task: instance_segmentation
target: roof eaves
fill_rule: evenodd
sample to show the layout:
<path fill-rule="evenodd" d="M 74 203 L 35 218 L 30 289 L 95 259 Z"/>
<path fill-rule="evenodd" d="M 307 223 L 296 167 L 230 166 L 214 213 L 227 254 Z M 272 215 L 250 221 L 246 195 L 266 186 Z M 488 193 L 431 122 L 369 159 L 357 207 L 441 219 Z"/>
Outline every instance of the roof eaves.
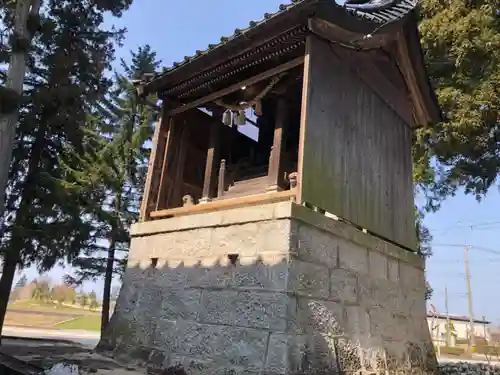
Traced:
<path fill-rule="evenodd" d="M 432 318 L 445 319 L 449 318 L 451 320 L 463 322 L 469 322 L 470 318 L 466 316 L 450 315 L 440 314 L 434 315 L 428 312 L 427 317 L 428 318 Z M 473 321 L 474 323 L 483 324 L 491 324 L 491 322 L 487 320 L 478 319 L 474 319 Z"/>
<path fill-rule="evenodd" d="M 173 63 L 171 67 L 164 68 L 163 72 L 153 77 L 148 83 L 159 79 L 202 57 L 246 34 L 250 31 L 260 26 L 282 14 L 294 8 L 301 3 L 310 2 L 312 0 L 291 0 L 291 4 L 281 4 L 276 12 L 270 13 L 265 13 L 261 20 L 254 20 L 250 21 L 248 27 L 244 28 L 237 28 L 231 36 L 222 36 L 219 43 L 213 44 L 209 44 L 205 50 L 197 50 L 193 56 L 185 56 L 183 61 Z"/>

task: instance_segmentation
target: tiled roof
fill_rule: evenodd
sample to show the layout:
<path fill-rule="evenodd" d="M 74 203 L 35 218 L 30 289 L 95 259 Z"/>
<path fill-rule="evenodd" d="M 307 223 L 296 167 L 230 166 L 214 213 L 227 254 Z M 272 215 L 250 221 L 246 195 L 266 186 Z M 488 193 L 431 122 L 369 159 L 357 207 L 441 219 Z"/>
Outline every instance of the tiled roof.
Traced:
<path fill-rule="evenodd" d="M 262 19 L 250 21 L 248 26 L 244 28 L 237 28 L 231 36 L 222 36 L 219 43 L 211 44 L 204 50 L 197 50 L 193 56 L 185 56 L 183 61 L 178 62 L 174 62 L 172 66 L 164 69 L 163 75 L 167 74 L 176 69 L 192 61 L 197 58 L 207 54 L 219 47 L 226 44 L 241 35 L 246 33 L 250 30 L 263 24 L 269 20 L 283 13 L 288 11 L 301 3 L 307 2 L 311 2 L 311 0 L 291 0 L 291 4 L 281 4 L 276 12 L 272 13 L 265 13 Z"/>
<path fill-rule="evenodd" d="M 450 320 L 457 321 L 465 322 L 469 322 L 470 318 L 466 316 L 454 315 L 449 315 Z M 434 315 L 428 312 L 427 317 L 429 318 L 433 318 L 435 317 L 442 320 L 447 318 L 446 314 L 439 314 Z M 483 324 L 490 324 L 491 322 L 486 320 L 474 318 L 474 323 Z"/>
<path fill-rule="evenodd" d="M 417 4 L 418 0 L 372 0 L 364 4 L 347 4 L 337 7 L 343 8 L 350 13 L 374 23 L 374 26 L 382 26 L 387 23 L 400 19 L 410 12 Z M 276 12 L 264 14 L 263 18 L 259 20 L 252 20 L 246 28 L 237 28 L 231 36 L 222 36 L 219 42 L 214 44 L 209 44 L 205 50 L 197 50 L 193 56 L 185 56 L 183 61 L 174 62 L 172 66 L 164 69 L 162 73 L 154 77 L 153 80 L 160 78 L 169 74 L 176 70 L 226 44 L 255 28 L 278 16 L 295 8 L 300 4 L 308 3 L 312 4 L 324 1 L 330 1 L 335 4 L 335 0 L 290 0 L 290 4 L 281 4 Z"/>
<path fill-rule="evenodd" d="M 344 6 L 348 11 L 352 12 L 356 15 L 380 24 L 386 24 L 402 18 L 417 6 L 419 0 L 373 0 L 364 4 L 345 4 Z"/>

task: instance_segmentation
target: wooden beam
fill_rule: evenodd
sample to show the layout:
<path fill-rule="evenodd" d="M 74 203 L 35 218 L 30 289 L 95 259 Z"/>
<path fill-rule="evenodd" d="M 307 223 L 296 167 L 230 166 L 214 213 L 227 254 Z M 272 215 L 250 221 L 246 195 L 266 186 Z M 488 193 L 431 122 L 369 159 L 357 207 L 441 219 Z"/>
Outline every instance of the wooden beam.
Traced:
<path fill-rule="evenodd" d="M 306 45 L 303 76 L 301 106 L 301 111 L 299 135 L 298 155 L 297 172 L 297 188 L 296 201 L 298 204 L 302 204 L 302 181 L 304 157 L 304 148 L 306 128 L 308 119 L 307 114 L 308 103 L 310 87 L 310 81 L 311 71 L 310 67 L 312 39 L 314 35 L 309 35 L 306 39 Z"/>
<path fill-rule="evenodd" d="M 165 147 L 163 155 L 163 160 L 161 173 L 159 186 L 159 190 L 156 202 L 156 211 L 165 207 L 167 194 L 168 190 L 167 179 L 169 171 L 168 172 L 172 158 L 172 151 L 173 135 L 175 123 L 174 118 L 169 118 L 167 122 L 168 122 L 168 126 L 164 133 L 160 135 L 165 137 Z"/>
<path fill-rule="evenodd" d="M 274 203 L 293 199 L 296 194 L 296 189 L 292 190 L 288 190 L 279 192 L 273 192 L 241 197 L 219 201 L 209 202 L 205 204 L 200 204 L 193 206 L 176 208 L 157 211 L 151 213 L 151 218 L 157 219 L 180 216 L 195 214 L 239 208 L 253 205 Z"/>
<path fill-rule="evenodd" d="M 283 183 L 282 178 L 283 174 L 283 170 L 282 166 L 283 162 L 283 153 L 284 143 L 283 139 L 287 118 L 287 105 L 285 97 L 279 97 L 276 110 L 276 117 L 274 133 L 273 144 L 271 151 L 268 173 L 268 184 L 267 191 L 276 191 L 282 188 Z"/>
<path fill-rule="evenodd" d="M 397 39 L 397 62 L 404 77 L 413 100 L 414 114 L 417 124 L 426 124 L 428 121 L 427 113 L 423 104 L 424 102 L 418 83 L 410 57 L 407 42 L 404 33 L 399 33 Z"/>
<path fill-rule="evenodd" d="M 304 63 L 304 57 L 301 56 L 290 61 L 272 69 L 266 71 L 250 78 L 213 93 L 177 108 L 174 109 L 169 113 L 173 116 L 184 112 L 191 109 L 196 108 L 210 102 L 239 90 L 244 86 L 250 86 L 263 80 L 270 78 L 300 65 Z"/>
<path fill-rule="evenodd" d="M 351 69 L 370 88 L 394 111 L 410 126 L 414 125 L 412 110 L 412 104 L 406 92 L 403 92 L 393 85 L 380 70 L 376 65 L 370 62 L 370 56 L 371 52 L 366 52 L 351 50 L 338 45 L 339 40 L 334 26 L 325 21 L 313 20 L 309 20 L 309 26 L 312 32 L 320 37 L 334 43 L 331 46 L 332 50 L 342 63 L 348 64 Z"/>
<path fill-rule="evenodd" d="M 162 115 L 156 125 L 152 142 L 153 144 L 148 164 L 148 168 L 144 190 L 141 204 L 139 221 L 144 221 L 148 220 L 150 203 L 154 201 L 153 192 L 154 190 L 152 185 L 155 183 L 156 167 L 160 160 L 162 159 L 164 146 L 164 140 L 162 140 L 162 135 L 164 131 L 164 125 L 166 117 L 165 112 L 165 106 L 162 111 Z"/>
<path fill-rule="evenodd" d="M 217 197 L 220 198 L 224 195 L 225 185 L 226 164 L 226 162 L 223 158 L 220 163 L 218 178 L 217 193 Z"/>
<path fill-rule="evenodd" d="M 396 48 L 396 61 L 402 74 L 404 77 L 414 102 L 415 117 L 417 125 L 426 125 L 429 123 L 442 121 L 442 114 L 425 69 L 425 64 L 419 40 L 419 35 L 417 27 L 412 23 L 408 21 L 403 29 L 398 34 Z"/>
<path fill-rule="evenodd" d="M 219 115 L 223 115 L 220 113 L 214 113 L 214 117 L 210 123 L 210 130 L 209 141 L 206 158 L 206 162 L 204 179 L 203 190 L 201 201 L 204 203 L 208 202 L 212 198 L 212 195 L 215 191 L 215 186 L 217 171 L 216 169 L 218 164 L 220 151 L 222 126 Z"/>
<path fill-rule="evenodd" d="M 173 190 L 173 203 L 176 204 L 181 201 L 182 196 L 184 187 L 184 170 L 186 159 L 186 153 L 188 145 L 189 139 L 189 126 L 182 126 L 182 133 L 180 143 L 175 171 L 175 174 Z"/>

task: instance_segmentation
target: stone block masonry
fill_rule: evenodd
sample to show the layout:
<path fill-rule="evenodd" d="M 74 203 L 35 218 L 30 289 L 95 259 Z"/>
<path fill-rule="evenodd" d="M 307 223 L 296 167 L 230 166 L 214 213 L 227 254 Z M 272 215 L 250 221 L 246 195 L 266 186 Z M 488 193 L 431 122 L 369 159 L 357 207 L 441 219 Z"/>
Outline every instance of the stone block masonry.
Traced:
<path fill-rule="evenodd" d="M 133 231 L 127 271 L 114 314 L 97 350 L 122 360 L 143 363 L 149 368 L 160 369 L 179 364 L 190 374 L 258 374 L 267 375 L 290 374 L 432 374 L 437 366 L 426 322 L 424 263 L 417 255 L 362 232 L 351 226 L 290 202 L 283 202 L 240 209 L 194 215 L 136 224 Z"/>

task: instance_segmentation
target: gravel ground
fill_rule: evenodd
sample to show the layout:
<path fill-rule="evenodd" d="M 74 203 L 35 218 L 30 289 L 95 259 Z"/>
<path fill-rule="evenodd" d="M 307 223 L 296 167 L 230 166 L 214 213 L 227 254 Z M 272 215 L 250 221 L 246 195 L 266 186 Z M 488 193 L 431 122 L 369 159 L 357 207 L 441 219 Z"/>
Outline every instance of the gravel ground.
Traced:
<path fill-rule="evenodd" d="M 500 366 L 482 363 L 458 362 L 454 363 L 443 363 L 438 366 L 440 370 L 442 375 L 500 375 Z"/>

